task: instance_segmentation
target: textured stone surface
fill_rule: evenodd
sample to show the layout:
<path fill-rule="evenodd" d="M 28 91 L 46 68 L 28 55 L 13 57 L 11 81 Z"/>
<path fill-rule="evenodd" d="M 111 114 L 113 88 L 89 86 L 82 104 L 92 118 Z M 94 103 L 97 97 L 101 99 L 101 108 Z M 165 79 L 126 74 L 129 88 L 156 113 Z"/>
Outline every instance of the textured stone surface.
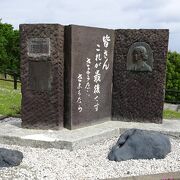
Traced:
<path fill-rule="evenodd" d="M 168 46 L 168 40 L 169 30 L 148 30 L 144 29 L 136 30 L 120 30 L 115 30 L 115 48 L 114 53 L 113 86 L 112 114 L 113 120 L 133 121 L 148 122 L 162 123 L 162 117 L 164 94 L 165 77 L 166 61 L 166 57 Z M 151 48 L 153 52 L 153 68 L 152 72 L 141 72 L 131 71 L 127 70 L 127 57 L 129 49 L 135 42 L 144 42 L 148 44 Z"/>
<path fill-rule="evenodd" d="M 65 36 L 65 43 L 66 41 L 65 50 L 65 59 L 66 67 L 65 71 L 66 95 L 65 127 L 71 129 L 80 127 L 108 120 L 111 116 L 112 87 L 112 78 L 113 60 L 114 38 L 114 32 L 113 30 L 97 28 L 79 26 L 71 25 L 66 27 Z"/>
<path fill-rule="evenodd" d="M 151 159 L 155 158 L 156 159 L 160 159 L 165 158 L 166 155 L 171 152 L 171 146 L 170 141 L 168 137 L 158 132 L 153 132 L 136 129 L 132 129 L 125 131 L 120 137 L 117 142 L 112 148 L 109 154 L 108 155 L 108 159 L 114 161 L 123 161 L 133 159 Z"/>
<path fill-rule="evenodd" d="M 58 128 L 63 126 L 64 102 L 64 49 L 64 27 L 60 25 L 56 24 L 24 24 L 20 26 L 21 42 L 21 71 L 22 93 L 22 123 L 23 127 L 32 128 Z"/>
<path fill-rule="evenodd" d="M 0 167 L 9 167 L 21 165 L 19 164 L 22 162 L 23 156 L 22 152 L 16 150 L 12 150 L 3 148 L 0 148 Z"/>

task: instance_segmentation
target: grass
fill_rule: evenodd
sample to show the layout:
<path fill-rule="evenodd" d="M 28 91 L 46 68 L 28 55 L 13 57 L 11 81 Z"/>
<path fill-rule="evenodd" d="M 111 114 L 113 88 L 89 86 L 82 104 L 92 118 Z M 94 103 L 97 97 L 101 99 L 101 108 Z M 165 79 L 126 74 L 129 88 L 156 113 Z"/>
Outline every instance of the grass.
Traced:
<path fill-rule="evenodd" d="M 166 109 L 168 110 L 164 110 L 163 114 L 163 118 L 168 119 L 180 119 L 180 112 L 170 110 Z"/>
<path fill-rule="evenodd" d="M 16 90 L 13 89 L 13 82 L 4 81 L 0 80 L 0 114 L 6 116 L 15 116 L 19 114 L 20 114 L 21 100 L 20 82 L 19 84 L 18 82 L 18 89 Z"/>

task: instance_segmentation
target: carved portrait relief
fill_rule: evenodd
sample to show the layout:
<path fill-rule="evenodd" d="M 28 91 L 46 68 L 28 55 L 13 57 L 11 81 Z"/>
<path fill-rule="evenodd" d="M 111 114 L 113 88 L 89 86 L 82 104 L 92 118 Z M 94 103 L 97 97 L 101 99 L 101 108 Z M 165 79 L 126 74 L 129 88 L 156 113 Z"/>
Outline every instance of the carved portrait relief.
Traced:
<path fill-rule="evenodd" d="M 128 52 L 127 59 L 127 70 L 134 71 L 145 71 L 152 72 L 153 68 L 153 61 L 154 61 L 153 57 L 153 53 L 151 48 L 147 43 L 143 42 L 137 42 L 133 44 L 132 44 Z"/>

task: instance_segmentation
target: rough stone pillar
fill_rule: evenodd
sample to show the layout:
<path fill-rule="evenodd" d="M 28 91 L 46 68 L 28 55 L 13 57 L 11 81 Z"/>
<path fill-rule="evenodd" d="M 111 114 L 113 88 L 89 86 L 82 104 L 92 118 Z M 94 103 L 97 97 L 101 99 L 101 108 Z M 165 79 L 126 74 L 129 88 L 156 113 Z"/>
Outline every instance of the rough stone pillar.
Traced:
<path fill-rule="evenodd" d="M 113 91 L 112 112 L 113 120 L 132 121 L 149 122 L 158 123 L 162 123 L 163 108 L 164 96 L 165 80 L 166 62 L 166 58 L 168 47 L 168 41 L 169 31 L 164 29 L 160 30 L 150 30 L 143 29 L 137 30 L 124 30 L 120 29 L 115 31 L 115 42 L 114 61 L 113 84 Z"/>
<path fill-rule="evenodd" d="M 64 49 L 64 27 L 60 25 L 56 24 L 20 24 L 21 54 L 21 71 L 22 93 L 22 126 L 28 128 L 34 128 L 49 129 L 47 128 L 57 129 L 63 126 L 64 102 Z"/>
<path fill-rule="evenodd" d="M 66 108 L 65 113 L 65 127 L 72 129 L 93 124 L 110 120 L 111 116 L 112 89 L 112 79 L 113 59 L 114 37 L 114 30 L 105 29 L 79 26 L 74 25 L 70 25 L 65 28 L 65 89 L 66 95 L 65 104 Z"/>

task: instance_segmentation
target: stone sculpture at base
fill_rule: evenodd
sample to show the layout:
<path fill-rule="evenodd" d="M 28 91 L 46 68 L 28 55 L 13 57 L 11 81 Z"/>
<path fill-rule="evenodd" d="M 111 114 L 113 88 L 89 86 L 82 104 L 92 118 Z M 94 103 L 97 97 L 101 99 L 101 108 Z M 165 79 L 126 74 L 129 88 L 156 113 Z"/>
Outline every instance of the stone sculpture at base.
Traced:
<path fill-rule="evenodd" d="M 108 155 L 108 159 L 112 161 L 123 161 L 133 159 L 151 159 L 155 158 L 156 159 L 160 159 L 165 158 L 168 153 L 171 152 L 171 145 L 168 137 L 158 132 L 147 131 L 143 130 L 135 129 L 131 129 L 126 131 L 120 136 L 120 137 L 117 142 L 112 148 Z"/>
<path fill-rule="evenodd" d="M 0 167 L 9 167 L 21 165 L 19 164 L 22 162 L 23 156 L 22 152 L 16 150 L 12 150 L 3 148 L 0 148 Z"/>

